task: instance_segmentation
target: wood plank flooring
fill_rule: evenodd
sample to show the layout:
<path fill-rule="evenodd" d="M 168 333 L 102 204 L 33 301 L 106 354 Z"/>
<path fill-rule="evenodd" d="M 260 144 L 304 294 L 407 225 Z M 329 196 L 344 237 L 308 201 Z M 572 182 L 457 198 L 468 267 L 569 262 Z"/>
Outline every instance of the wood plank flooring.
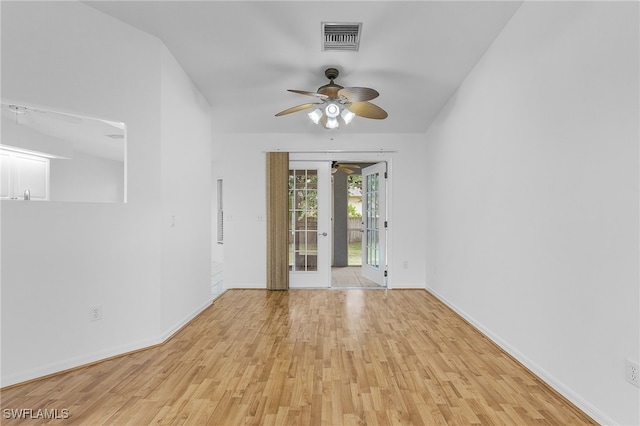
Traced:
<path fill-rule="evenodd" d="M 292 290 L 288 291 L 230 290 L 164 345 L 1 391 L 2 424 L 127 425 L 166 424 L 203 425 L 449 425 L 596 424 L 575 408 L 424 290 Z M 48 421 L 7 419 L 7 410 L 57 410 L 60 418 L 68 409 L 68 418 Z"/>

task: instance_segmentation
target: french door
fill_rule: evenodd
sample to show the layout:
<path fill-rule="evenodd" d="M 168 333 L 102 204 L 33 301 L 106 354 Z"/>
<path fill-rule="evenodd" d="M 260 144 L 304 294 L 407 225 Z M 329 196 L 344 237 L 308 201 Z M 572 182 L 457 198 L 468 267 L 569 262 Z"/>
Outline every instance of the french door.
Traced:
<path fill-rule="evenodd" d="M 386 224 L 386 161 L 362 169 L 363 218 L 362 251 L 362 276 L 382 286 L 386 286 Z"/>
<path fill-rule="evenodd" d="M 331 275 L 330 255 L 331 229 L 330 223 L 331 213 L 330 195 L 331 191 L 330 182 L 330 162 L 290 161 L 289 166 L 289 237 L 288 241 L 289 273 L 289 288 L 320 287 L 330 287 Z"/>

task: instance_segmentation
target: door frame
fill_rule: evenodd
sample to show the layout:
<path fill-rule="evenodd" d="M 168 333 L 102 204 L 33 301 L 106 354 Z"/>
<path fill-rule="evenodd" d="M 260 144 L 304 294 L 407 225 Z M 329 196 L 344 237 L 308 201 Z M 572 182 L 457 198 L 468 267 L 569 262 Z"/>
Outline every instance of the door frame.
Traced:
<path fill-rule="evenodd" d="M 388 175 L 387 182 L 387 192 L 386 196 L 388 228 L 386 234 L 386 247 L 387 269 L 386 289 L 393 289 L 393 272 L 392 268 L 393 262 L 393 208 L 393 187 L 392 183 L 393 175 L 393 155 L 396 151 L 348 151 L 335 150 L 331 151 L 289 151 L 289 161 L 329 161 L 373 163 L 386 162 Z"/>

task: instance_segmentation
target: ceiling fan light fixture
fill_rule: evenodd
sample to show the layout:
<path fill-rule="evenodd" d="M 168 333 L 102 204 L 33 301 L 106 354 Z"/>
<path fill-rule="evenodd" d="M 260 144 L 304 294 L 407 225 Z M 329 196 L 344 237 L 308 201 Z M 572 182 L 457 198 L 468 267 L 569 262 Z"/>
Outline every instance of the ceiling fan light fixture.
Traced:
<path fill-rule="evenodd" d="M 353 119 L 355 117 L 355 113 L 352 112 L 345 108 L 342 112 L 341 115 L 345 123 L 345 124 L 349 124 Z"/>
<path fill-rule="evenodd" d="M 327 120 L 326 124 L 326 128 L 331 129 L 335 129 L 339 127 L 339 125 L 338 120 L 334 117 L 328 117 Z"/>
<path fill-rule="evenodd" d="M 356 115 L 356 114 L 348 110 L 342 105 L 336 102 L 329 102 L 323 109 L 317 108 L 308 114 L 309 118 L 316 124 L 321 123 L 321 119 L 324 127 L 328 129 L 335 129 L 339 127 L 339 122 L 338 118 L 341 117 L 345 124 L 349 124 Z"/>
<path fill-rule="evenodd" d="M 320 119 L 322 118 L 322 111 L 318 108 L 315 109 L 315 110 L 309 113 L 308 114 L 308 115 L 310 118 L 314 123 L 314 124 L 318 124 Z"/>
<path fill-rule="evenodd" d="M 337 104 L 333 103 L 329 103 L 325 109 L 325 112 L 328 118 L 332 118 L 335 119 L 340 113 L 340 108 Z"/>

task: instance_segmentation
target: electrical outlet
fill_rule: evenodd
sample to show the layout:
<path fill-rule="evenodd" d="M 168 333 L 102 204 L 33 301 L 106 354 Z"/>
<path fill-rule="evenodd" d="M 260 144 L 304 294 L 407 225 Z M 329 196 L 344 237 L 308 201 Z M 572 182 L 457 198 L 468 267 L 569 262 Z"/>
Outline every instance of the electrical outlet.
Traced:
<path fill-rule="evenodd" d="M 637 387 L 640 387 L 640 368 L 638 364 L 628 359 L 626 361 L 626 380 Z"/>
<path fill-rule="evenodd" d="M 408 269 L 409 267 L 408 260 L 404 260 L 402 264 L 403 268 L 404 269 Z"/>
<path fill-rule="evenodd" d="M 102 318 L 102 307 L 98 305 L 99 306 L 94 306 L 90 308 L 90 320 L 92 321 L 101 320 Z"/>

